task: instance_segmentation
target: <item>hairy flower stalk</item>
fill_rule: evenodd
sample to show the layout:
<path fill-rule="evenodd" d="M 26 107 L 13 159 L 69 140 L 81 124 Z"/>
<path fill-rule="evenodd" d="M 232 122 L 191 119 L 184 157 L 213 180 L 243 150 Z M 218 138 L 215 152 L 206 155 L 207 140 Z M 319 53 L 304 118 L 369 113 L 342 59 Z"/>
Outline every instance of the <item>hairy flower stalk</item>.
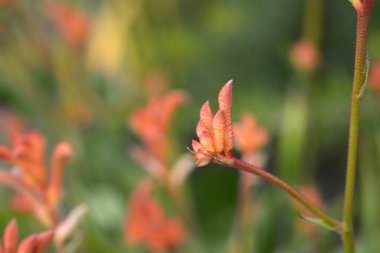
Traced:
<path fill-rule="evenodd" d="M 318 222 L 340 233 L 343 230 L 341 222 L 331 217 L 316 206 L 295 188 L 287 183 L 261 168 L 232 157 L 233 137 L 231 118 L 232 92 L 232 79 L 224 85 L 219 94 L 218 100 L 219 104 L 219 109 L 217 113 L 213 115 L 208 101 L 203 105 L 200 112 L 200 119 L 196 129 L 199 142 L 194 140 L 192 144 L 194 151 L 194 160 L 199 167 L 204 166 L 211 162 L 236 169 L 241 171 L 245 171 L 260 177 L 275 185 L 289 194 L 293 198 L 322 221 Z"/>
<path fill-rule="evenodd" d="M 344 199 L 343 222 L 345 230 L 342 235 L 345 251 L 347 253 L 354 253 L 355 251 L 353 232 L 353 209 L 354 193 L 356 177 L 357 151 L 359 128 L 359 123 L 360 105 L 364 83 L 366 78 L 365 68 L 366 62 L 366 46 L 368 22 L 371 9 L 373 4 L 373 0 L 352 0 L 352 3 L 357 13 L 356 44 L 355 57 L 354 74 L 351 101 L 350 124 L 348 153 L 346 175 L 345 195 Z"/>

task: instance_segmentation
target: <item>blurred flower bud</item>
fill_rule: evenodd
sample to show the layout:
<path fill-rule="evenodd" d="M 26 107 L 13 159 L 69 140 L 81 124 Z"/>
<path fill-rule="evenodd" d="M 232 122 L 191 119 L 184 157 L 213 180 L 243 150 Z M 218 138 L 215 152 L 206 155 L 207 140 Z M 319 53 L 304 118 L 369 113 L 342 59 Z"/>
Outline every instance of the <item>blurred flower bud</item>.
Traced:
<path fill-rule="evenodd" d="M 298 70 L 312 72 L 316 70 L 320 63 L 321 59 L 320 60 L 320 55 L 317 48 L 316 47 L 312 42 L 305 40 L 300 40 L 294 44 L 290 52 L 290 58 L 292 62 Z"/>

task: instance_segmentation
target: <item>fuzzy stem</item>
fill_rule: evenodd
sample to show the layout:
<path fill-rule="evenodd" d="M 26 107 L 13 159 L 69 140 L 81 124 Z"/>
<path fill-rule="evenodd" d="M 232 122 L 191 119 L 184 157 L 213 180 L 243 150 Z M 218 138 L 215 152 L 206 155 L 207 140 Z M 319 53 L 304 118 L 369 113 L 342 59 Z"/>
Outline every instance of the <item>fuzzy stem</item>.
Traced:
<path fill-rule="evenodd" d="M 367 30 L 370 11 L 372 7 L 372 0 L 365 0 L 358 6 L 354 5 L 357 13 L 356 43 L 355 58 L 353 85 L 351 99 L 350 126 L 349 133 L 348 156 L 347 161 L 345 190 L 343 216 L 343 223 L 345 228 L 342 235 L 344 247 L 346 253 L 354 253 L 355 251 L 353 221 L 353 211 L 354 193 L 356 177 L 357 156 L 357 152 L 359 129 L 359 120 L 361 96 L 361 91 L 363 84 L 364 86 L 365 75 L 364 71 L 366 58 L 366 50 Z"/>
<path fill-rule="evenodd" d="M 293 198 L 308 210 L 315 215 L 320 218 L 329 226 L 333 228 L 338 232 L 342 232 L 342 226 L 341 222 L 333 218 L 320 209 L 306 198 L 306 197 L 295 188 L 281 179 L 277 177 L 263 169 L 259 167 L 245 162 L 235 158 L 228 158 L 218 155 L 216 155 L 213 160 L 216 163 L 239 170 L 248 172 L 256 175 L 275 185 L 283 190 L 289 194 Z"/>

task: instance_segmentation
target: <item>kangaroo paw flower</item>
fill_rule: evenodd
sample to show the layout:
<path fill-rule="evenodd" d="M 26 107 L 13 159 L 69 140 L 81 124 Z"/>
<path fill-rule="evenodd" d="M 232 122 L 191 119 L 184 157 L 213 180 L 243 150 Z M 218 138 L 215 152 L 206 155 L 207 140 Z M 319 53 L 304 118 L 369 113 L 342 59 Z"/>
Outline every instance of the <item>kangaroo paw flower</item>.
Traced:
<path fill-rule="evenodd" d="M 194 140 L 192 142 L 194 153 L 194 159 L 198 167 L 207 165 L 212 159 L 215 154 L 222 154 L 223 151 L 225 156 L 231 157 L 231 151 L 233 147 L 233 131 L 231 115 L 232 101 L 232 80 L 230 80 L 221 89 L 218 97 L 219 109 L 214 116 L 213 114 L 208 101 L 204 103 L 200 111 L 200 119 L 196 129 L 196 133 L 199 139 L 199 142 Z"/>

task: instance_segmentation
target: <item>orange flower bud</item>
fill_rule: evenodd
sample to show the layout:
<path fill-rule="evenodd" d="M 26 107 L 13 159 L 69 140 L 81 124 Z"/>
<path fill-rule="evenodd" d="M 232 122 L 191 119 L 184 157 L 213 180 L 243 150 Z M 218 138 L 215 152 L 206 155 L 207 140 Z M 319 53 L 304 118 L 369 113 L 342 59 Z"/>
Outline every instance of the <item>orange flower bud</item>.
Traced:
<path fill-rule="evenodd" d="M 208 151 L 204 148 L 203 148 L 202 144 L 194 140 L 192 140 L 192 146 L 195 153 L 194 158 L 195 162 L 198 167 L 201 167 L 206 165 L 210 162 L 212 158 L 208 153 Z"/>
<path fill-rule="evenodd" d="M 154 187 L 153 183 L 150 181 L 142 181 L 134 192 L 129 205 L 128 216 L 125 226 L 125 240 L 131 244 L 142 243 L 149 247 L 152 252 L 159 252 L 178 247 L 182 244 L 185 236 L 183 226 L 178 220 L 167 217 L 159 202 L 155 201 L 152 196 L 152 191 Z"/>
<path fill-rule="evenodd" d="M 233 147 L 233 135 L 232 118 L 231 114 L 232 104 L 232 85 L 233 81 L 231 80 L 224 85 L 219 94 L 218 98 L 219 108 L 224 111 L 225 119 L 225 130 L 224 139 L 225 137 L 224 150 L 226 155 L 229 156 L 231 151 Z"/>
<path fill-rule="evenodd" d="M 225 118 L 223 110 L 220 109 L 215 115 L 213 122 L 214 140 L 215 151 L 216 153 L 220 153 L 222 152 L 224 148 L 225 138 L 224 133 L 225 135 Z"/>
<path fill-rule="evenodd" d="M 198 123 L 196 130 L 196 132 L 201 144 L 202 144 L 204 148 L 211 152 L 214 152 L 214 146 L 212 132 L 209 132 L 209 128 L 201 119 Z"/>
<path fill-rule="evenodd" d="M 268 140 L 268 134 L 266 130 L 262 128 L 257 124 L 255 119 L 252 115 L 248 113 L 244 113 L 241 117 L 241 119 L 239 123 L 234 124 L 234 135 L 237 149 L 244 154 L 253 154 L 257 152 L 260 148 L 267 144 Z"/>
<path fill-rule="evenodd" d="M 211 134 L 212 132 L 212 127 L 213 117 L 214 117 L 211 109 L 209 103 L 209 101 L 206 101 L 201 108 L 200 113 L 200 120 L 202 120 L 208 128 Z"/>
<path fill-rule="evenodd" d="M 312 71 L 316 70 L 321 61 L 321 58 L 318 50 L 315 45 L 311 42 L 306 40 L 300 40 L 293 45 L 293 47 L 290 52 L 290 58 L 297 69 L 304 71 Z"/>
<path fill-rule="evenodd" d="M 51 176 L 47 191 L 48 199 L 52 206 L 56 206 L 60 198 L 62 189 L 63 173 L 64 166 L 67 160 L 73 155 L 74 151 L 70 144 L 63 142 L 57 145 L 53 152 L 53 155 L 51 163 Z"/>
<path fill-rule="evenodd" d="M 131 128 L 142 140 L 147 151 L 160 161 L 166 163 L 168 156 L 169 135 L 168 132 L 175 110 L 188 101 L 188 95 L 182 91 L 173 91 L 165 96 L 156 97 L 151 100 L 148 105 L 142 108 L 135 109 L 132 113 L 130 120 Z"/>
<path fill-rule="evenodd" d="M 221 154 L 223 151 L 227 157 L 231 156 L 231 151 L 233 147 L 233 131 L 231 118 L 232 96 L 232 79 L 224 85 L 219 93 L 218 101 L 219 103 L 219 109 L 214 117 L 208 101 L 204 103 L 200 111 L 200 118 L 196 130 L 200 143 L 193 140 L 194 159 L 198 167 L 206 165 L 212 160 L 212 153 Z"/>

